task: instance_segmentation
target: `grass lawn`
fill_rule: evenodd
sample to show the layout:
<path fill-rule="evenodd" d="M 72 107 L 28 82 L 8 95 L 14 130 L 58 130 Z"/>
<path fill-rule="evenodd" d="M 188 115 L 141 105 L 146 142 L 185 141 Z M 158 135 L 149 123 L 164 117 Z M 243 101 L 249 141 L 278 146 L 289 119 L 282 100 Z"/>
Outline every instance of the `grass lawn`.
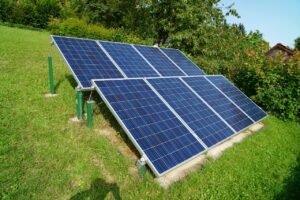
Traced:
<path fill-rule="evenodd" d="M 69 119 L 75 116 L 75 94 L 74 90 L 75 82 L 60 56 L 54 47 L 50 47 L 50 38 L 48 32 L 43 32 L 0 26 L 0 166 L 0 199 L 86 199 L 155 199 L 292 199 L 299 195 L 300 181 L 300 124 L 292 122 L 284 122 L 272 116 L 263 121 L 266 125 L 264 129 L 226 151 L 218 160 L 209 162 L 199 171 L 190 175 L 185 179 L 176 183 L 166 190 L 160 187 L 155 181 L 149 169 L 144 179 L 140 179 L 136 174 L 135 167 L 135 159 L 122 153 L 115 143 L 102 132 L 112 129 L 118 141 L 126 141 L 126 147 L 131 145 L 121 129 L 96 94 L 93 94 L 97 100 L 94 123 L 96 127 L 91 131 L 84 123 L 80 124 L 69 123 Z M 49 90 L 48 78 L 47 57 L 50 52 L 54 57 L 54 75 L 58 96 L 53 98 L 43 97 Z"/>

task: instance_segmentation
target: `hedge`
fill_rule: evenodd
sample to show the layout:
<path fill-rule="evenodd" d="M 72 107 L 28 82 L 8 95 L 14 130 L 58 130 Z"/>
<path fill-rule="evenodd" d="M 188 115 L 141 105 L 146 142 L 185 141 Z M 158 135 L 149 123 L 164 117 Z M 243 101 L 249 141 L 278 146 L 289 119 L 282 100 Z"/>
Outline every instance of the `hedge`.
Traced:
<path fill-rule="evenodd" d="M 126 43 L 141 44 L 145 44 L 152 45 L 152 39 L 144 40 L 140 38 L 121 29 L 107 28 L 99 24 L 88 24 L 85 20 L 76 18 L 70 18 L 65 20 L 53 19 L 49 22 L 48 29 L 50 30 L 51 34 L 58 35 L 76 37 L 94 39 L 108 41 L 122 42 Z"/>

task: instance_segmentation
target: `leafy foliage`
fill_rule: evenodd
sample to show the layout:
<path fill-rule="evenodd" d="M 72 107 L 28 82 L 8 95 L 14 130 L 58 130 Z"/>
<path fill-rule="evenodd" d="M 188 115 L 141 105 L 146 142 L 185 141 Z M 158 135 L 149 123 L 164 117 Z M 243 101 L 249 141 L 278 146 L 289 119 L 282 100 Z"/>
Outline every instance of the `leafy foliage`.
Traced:
<path fill-rule="evenodd" d="M 46 28 L 48 23 L 49 19 L 53 17 L 59 17 L 61 9 L 59 0 L 18 0 L 20 1 L 12 0 L 4 0 L 0 2 L 0 21 L 11 22 L 19 24 L 30 25 L 34 27 L 41 28 Z"/>
<path fill-rule="evenodd" d="M 258 80 L 256 84 L 257 95 L 253 98 L 260 104 L 269 111 L 276 114 L 282 118 L 295 120 L 297 116 L 300 117 L 300 66 L 295 63 L 289 63 L 275 62 L 268 65 L 264 65 L 260 72 L 257 73 L 256 76 Z"/>
<path fill-rule="evenodd" d="M 148 44 L 152 42 L 149 39 L 148 41 L 140 39 L 140 38 L 121 29 L 107 28 L 101 25 L 97 25 L 89 24 L 84 20 L 82 20 L 75 18 L 70 18 L 62 21 L 57 19 L 53 19 L 49 24 L 49 28 L 52 34 L 59 35 L 90 38 L 92 39 L 105 40 L 120 42 L 124 42 L 138 44 Z"/>

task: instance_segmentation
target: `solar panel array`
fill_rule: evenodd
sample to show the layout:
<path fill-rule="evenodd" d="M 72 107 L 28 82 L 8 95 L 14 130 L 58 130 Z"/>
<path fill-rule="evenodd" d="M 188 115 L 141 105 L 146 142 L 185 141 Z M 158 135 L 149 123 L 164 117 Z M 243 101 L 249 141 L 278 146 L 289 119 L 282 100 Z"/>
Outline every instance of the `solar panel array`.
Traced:
<path fill-rule="evenodd" d="M 79 86 L 84 90 L 92 89 L 91 79 L 98 79 L 121 78 L 133 78 L 156 77 L 177 76 L 200 75 L 204 75 L 203 71 L 193 63 L 178 50 L 174 49 L 168 49 L 138 45 L 134 45 L 115 42 L 108 42 L 82 39 L 58 36 L 52 36 L 52 40 L 61 53 L 73 74 Z"/>
<path fill-rule="evenodd" d="M 206 76 L 203 71 L 188 59 L 183 53 L 176 49 L 163 48 L 90 40 L 52 36 L 54 42 L 62 54 L 82 89 L 90 89 L 93 85 L 123 128 L 135 146 L 146 159 L 147 163 L 156 175 L 160 176 L 188 161 L 212 147 L 227 139 L 256 122 L 266 117 L 266 113 L 223 76 Z"/>
<path fill-rule="evenodd" d="M 85 40 L 73 38 L 68 38 L 56 36 L 53 36 L 53 40 L 62 54 L 73 73 L 77 81 L 83 88 L 87 88 L 91 86 L 91 79 L 100 78 L 122 78 L 124 77 L 117 68 L 107 56 L 99 47 L 96 41 L 90 40 Z"/>

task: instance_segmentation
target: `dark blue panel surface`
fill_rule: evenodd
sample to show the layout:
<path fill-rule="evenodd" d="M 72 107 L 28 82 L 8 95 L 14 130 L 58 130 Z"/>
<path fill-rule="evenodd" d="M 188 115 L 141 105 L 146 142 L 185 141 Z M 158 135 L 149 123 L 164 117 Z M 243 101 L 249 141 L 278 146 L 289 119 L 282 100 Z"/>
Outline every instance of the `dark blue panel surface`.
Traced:
<path fill-rule="evenodd" d="M 114 60 L 128 77 L 132 78 L 137 77 L 157 77 L 159 76 L 143 58 L 136 51 L 131 45 L 127 44 L 108 42 L 100 42 L 101 44 Z"/>
<path fill-rule="evenodd" d="M 129 80 L 99 81 L 95 81 L 98 91 L 100 90 L 103 95 L 109 103 L 122 122 L 126 127 L 136 142 L 141 148 L 147 156 L 153 165 L 160 174 L 183 162 L 199 153 L 205 149 L 201 145 L 160 99 L 143 80 L 134 80 Z"/>
<path fill-rule="evenodd" d="M 215 85 L 227 96 L 255 121 L 257 121 L 265 117 L 266 113 L 252 101 L 236 87 L 231 83 L 223 76 L 208 76 L 207 78 Z"/>
<path fill-rule="evenodd" d="M 166 78 L 162 79 L 150 79 L 148 80 L 151 84 L 167 102 L 178 114 L 192 129 L 198 136 L 208 147 L 212 146 L 234 134 L 234 132 L 200 99 L 178 78 Z"/>
<path fill-rule="evenodd" d="M 231 102 L 220 92 L 207 80 L 203 77 L 188 77 L 182 79 L 200 96 L 221 116 L 225 119 L 228 124 L 229 124 L 238 132 L 252 124 L 252 121 L 240 110 Z"/>
<path fill-rule="evenodd" d="M 135 45 L 135 46 L 140 53 L 150 62 L 152 66 L 154 66 L 159 73 L 163 76 L 185 76 L 185 75 L 181 70 L 177 68 L 177 66 L 172 63 L 160 50 L 160 49 L 156 47 L 152 47 L 139 45 Z"/>
<path fill-rule="evenodd" d="M 76 76 L 79 81 L 83 87 L 91 87 L 91 79 L 112 78 L 122 78 L 122 75 L 105 54 L 97 44 L 96 41 L 71 38 L 64 37 L 58 36 L 53 36 L 54 41 L 69 64 Z"/>
<path fill-rule="evenodd" d="M 161 48 L 162 51 L 170 58 L 188 75 L 204 75 L 205 73 L 197 66 L 193 63 L 180 51 L 176 49 L 165 48 Z"/>

